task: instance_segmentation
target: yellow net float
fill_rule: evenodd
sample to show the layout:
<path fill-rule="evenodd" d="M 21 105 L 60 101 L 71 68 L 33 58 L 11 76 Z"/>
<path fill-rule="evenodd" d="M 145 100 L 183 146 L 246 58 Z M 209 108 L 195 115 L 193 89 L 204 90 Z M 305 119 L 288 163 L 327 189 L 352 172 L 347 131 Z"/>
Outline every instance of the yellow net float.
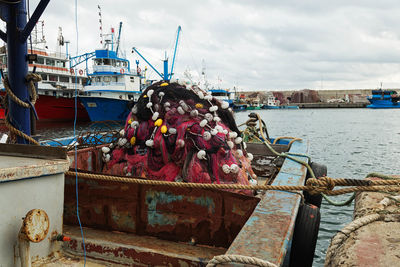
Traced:
<path fill-rule="evenodd" d="M 166 125 L 163 125 L 160 130 L 161 130 L 161 133 L 164 134 L 168 131 L 168 129 Z"/>
<path fill-rule="evenodd" d="M 154 126 L 159 127 L 162 125 L 163 121 L 162 119 L 157 119 L 154 124 Z"/>
<path fill-rule="evenodd" d="M 130 144 L 133 145 L 136 143 L 136 138 L 134 135 L 130 140 Z"/>
<path fill-rule="evenodd" d="M 203 108 L 203 104 L 199 103 L 198 103 L 194 105 L 196 106 L 194 107 L 199 108 Z"/>
<path fill-rule="evenodd" d="M 159 86 L 164 87 L 170 85 L 166 82 L 163 83 Z"/>

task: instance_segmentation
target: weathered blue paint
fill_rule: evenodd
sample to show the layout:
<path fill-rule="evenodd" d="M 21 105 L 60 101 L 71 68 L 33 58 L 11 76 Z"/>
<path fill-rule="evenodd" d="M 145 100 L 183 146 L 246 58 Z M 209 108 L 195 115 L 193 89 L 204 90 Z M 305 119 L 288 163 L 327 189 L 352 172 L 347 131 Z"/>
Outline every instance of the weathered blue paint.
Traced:
<path fill-rule="evenodd" d="M 188 201 L 196 204 L 202 206 L 207 207 L 209 212 L 212 213 L 216 212 L 215 211 L 215 204 L 212 198 L 208 197 L 197 197 L 193 198 L 189 198 L 187 199 Z"/>
<path fill-rule="evenodd" d="M 294 229 L 295 222 L 301 198 L 298 194 L 289 192 L 279 191 L 268 191 L 263 197 L 246 223 L 226 253 L 227 254 L 236 254 L 255 257 L 269 261 L 279 266 L 282 265 L 286 254 L 289 248 Z M 306 177 L 307 168 L 294 161 L 286 159 L 279 173 L 272 184 L 275 185 L 303 185 Z M 307 153 L 307 145 L 303 142 L 294 142 L 291 147 L 290 152 L 295 153 Z M 307 157 L 295 156 L 302 161 L 308 161 Z"/>
<path fill-rule="evenodd" d="M 146 198 L 145 198 L 148 209 L 147 213 L 148 217 L 148 224 L 152 226 L 159 225 L 173 225 L 177 222 L 177 218 L 166 214 L 162 214 L 157 212 L 157 204 L 168 204 L 174 202 L 183 200 L 183 196 L 179 195 L 175 195 L 168 192 L 163 192 L 150 190 L 146 192 Z"/>
<path fill-rule="evenodd" d="M 215 204 L 212 198 L 208 197 L 196 197 L 180 195 L 176 195 L 170 192 L 164 192 L 150 190 L 146 192 L 145 202 L 147 206 L 147 213 L 148 221 L 149 225 L 153 226 L 158 225 L 174 225 L 179 219 L 174 215 L 167 214 L 157 212 L 157 204 L 170 204 L 176 202 L 190 202 L 196 204 L 200 206 L 207 207 L 209 213 L 215 213 Z"/>

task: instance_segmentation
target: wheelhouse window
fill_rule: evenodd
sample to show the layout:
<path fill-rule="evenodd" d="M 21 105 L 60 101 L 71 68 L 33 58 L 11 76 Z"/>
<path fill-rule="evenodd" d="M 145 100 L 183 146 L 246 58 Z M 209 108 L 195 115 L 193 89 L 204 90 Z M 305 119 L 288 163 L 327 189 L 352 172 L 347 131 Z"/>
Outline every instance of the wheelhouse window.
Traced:
<path fill-rule="evenodd" d="M 54 75 L 49 75 L 49 81 L 58 81 L 58 76 Z"/>
<path fill-rule="evenodd" d="M 68 83 L 69 81 L 69 77 L 65 76 L 60 76 L 59 79 L 60 82 L 63 82 Z"/>
<path fill-rule="evenodd" d="M 38 57 L 36 61 L 37 65 L 38 64 L 44 65 L 45 63 L 45 61 L 43 57 Z"/>
<path fill-rule="evenodd" d="M 44 81 L 48 80 L 48 76 L 45 74 L 41 74 L 41 77 L 43 81 Z"/>
<path fill-rule="evenodd" d="M 46 65 L 51 66 L 55 66 L 55 61 L 56 60 L 47 58 L 46 61 Z"/>

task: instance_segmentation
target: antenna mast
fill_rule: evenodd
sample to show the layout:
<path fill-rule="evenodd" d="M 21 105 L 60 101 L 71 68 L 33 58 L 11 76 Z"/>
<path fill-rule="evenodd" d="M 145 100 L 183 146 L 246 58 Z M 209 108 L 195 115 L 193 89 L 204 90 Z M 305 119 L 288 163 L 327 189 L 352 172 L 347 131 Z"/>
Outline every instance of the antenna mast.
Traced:
<path fill-rule="evenodd" d="M 99 15 L 100 31 L 100 44 L 103 45 L 103 34 L 102 19 L 101 9 L 100 5 L 98 5 Z"/>

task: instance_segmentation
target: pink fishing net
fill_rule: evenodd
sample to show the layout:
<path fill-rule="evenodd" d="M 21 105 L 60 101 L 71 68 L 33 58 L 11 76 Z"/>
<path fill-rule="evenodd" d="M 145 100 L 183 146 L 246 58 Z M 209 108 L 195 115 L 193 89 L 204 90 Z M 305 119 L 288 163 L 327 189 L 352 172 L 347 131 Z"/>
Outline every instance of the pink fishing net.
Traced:
<path fill-rule="evenodd" d="M 220 101 L 212 97 L 210 93 L 202 91 L 197 87 L 188 88 L 177 83 L 159 82 L 147 88 L 143 93 L 127 118 L 124 129 L 118 142 L 107 147 L 103 148 L 103 158 L 106 163 L 104 167 L 104 173 L 140 177 L 157 180 L 203 183 L 231 184 L 235 183 L 247 185 L 256 183 L 256 177 L 250 165 L 252 155 L 246 152 L 240 133 L 235 123 L 232 112 L 227 102 Z M 243 190 L 238 192 L 252 195 L 252 192 Z"/>

